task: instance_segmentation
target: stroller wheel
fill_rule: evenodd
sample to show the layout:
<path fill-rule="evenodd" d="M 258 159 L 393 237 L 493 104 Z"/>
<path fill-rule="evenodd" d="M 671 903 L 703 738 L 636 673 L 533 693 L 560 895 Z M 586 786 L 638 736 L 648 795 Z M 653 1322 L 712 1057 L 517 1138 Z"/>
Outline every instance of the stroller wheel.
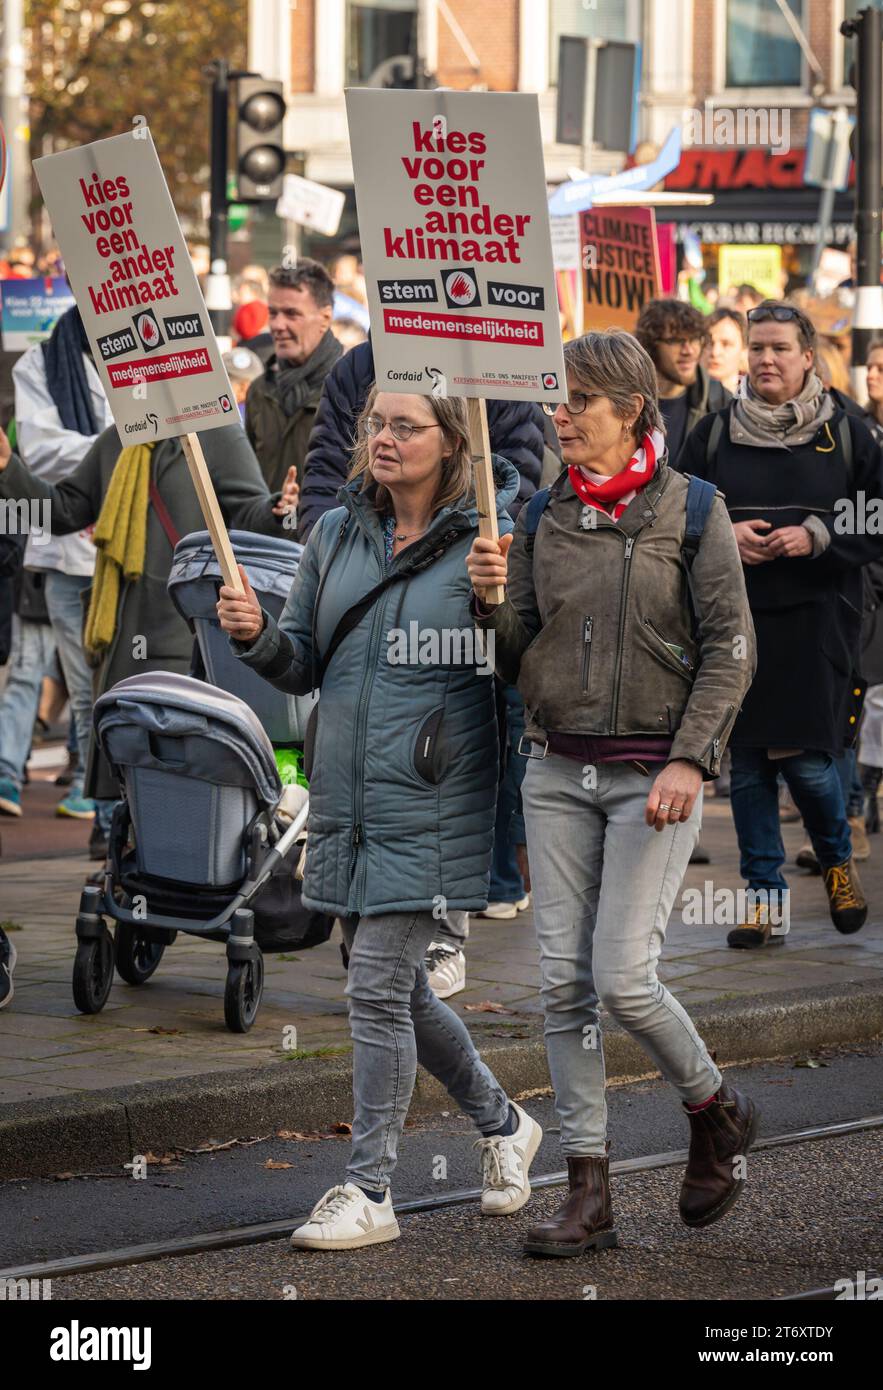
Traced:
<path fill-rule="evenodd" d="M 117 923 L 114 938 L 114 952 L 116 968 L 122 979 L 130 985 L 137 986 L 146 982 L 155 971 L 162 957 L 165 947 L 164 943 L 153 939 L 149 939 L 136 928 L 124 923 Z"/>
<path fill-rule="evenodd" d="M 75 958 L 72 981 L 74 1002 L 79 1011 L 86 1014 L 94 1014 L 100 1012 L 107 1000 L 112 983 L 114 958 L 113 941 L 109 931 L 105 928 L 101 936 L 79 942 Z"/>
<path fill-rule="evenodd" d="M 228 968 L 224 1000 L 224 1010 L 226 1026 L 233 1032 L 244 1033 L 248 1031 L 256 1018 L 262 996 L 264 973 L 262 953 L 256 948 L 252 959 L 232 963 Z"/>

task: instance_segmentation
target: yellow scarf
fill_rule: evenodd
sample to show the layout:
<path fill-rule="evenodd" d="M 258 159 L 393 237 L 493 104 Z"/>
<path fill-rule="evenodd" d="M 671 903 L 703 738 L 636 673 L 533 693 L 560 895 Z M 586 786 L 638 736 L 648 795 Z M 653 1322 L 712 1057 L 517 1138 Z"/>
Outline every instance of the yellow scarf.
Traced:
<path fill-rule="evenodd" d="M 83 644 L 94 657 L 101 656 L 111 644 L 116 630 L 121 580 L 137 581 L 144 571 L 151 454 L 154 444 L 140 444 L 122 449 L 113 471 L 95 528 L 93 539 L 98 551 Z"/>

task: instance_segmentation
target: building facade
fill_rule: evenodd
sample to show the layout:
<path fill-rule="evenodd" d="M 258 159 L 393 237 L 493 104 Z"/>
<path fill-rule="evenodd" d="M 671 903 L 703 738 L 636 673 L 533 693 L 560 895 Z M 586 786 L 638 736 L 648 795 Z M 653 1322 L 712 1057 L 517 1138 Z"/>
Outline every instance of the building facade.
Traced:
<path fill-rule="evenodd" d="M 286 142 L 304 175 L 348 191 L 346 229 L 353 235 L 352 177 L 343 94 L 346 86 L 399 84 L 414 72 L 414 54 L 435 85 L 461 89 L 537 92 L 539 99 L 547 179 L 559 183 L 580 160 L 596 172 L 621 168 L 627 152 L 594 151 L 591 157 L 555 141 L 558 37 L 573 34 L 635 42 L 642 46 L 638 128 L 644 151 L 660 146 L 674 125 L 681 125 L 685 155 L 665 184 L 670 190 L 712 192 L 716 203 L 700 216 L 685 208 L 672 214 L 681 231 L 689 227 L 705 244 L 770 240 L 798 249 L 810 246 L 816 235 L 818 192 L 804 186 L 802 174 L 809 111 L 815 106 L 852 108 L 856 94 L 847 81 L 852 45 L 839 34 L 841 21 L 868 0 L 787 0 L 784 7 L 797 23 L 790 26 L 778 0 L 479 0 L 252 0 L 250 60 L 253 69 L 282 77 L 289 93 Z M 851 197 L 845 193 L 835 207 L 833 242 L 845 245 L 850 237 Z"/>

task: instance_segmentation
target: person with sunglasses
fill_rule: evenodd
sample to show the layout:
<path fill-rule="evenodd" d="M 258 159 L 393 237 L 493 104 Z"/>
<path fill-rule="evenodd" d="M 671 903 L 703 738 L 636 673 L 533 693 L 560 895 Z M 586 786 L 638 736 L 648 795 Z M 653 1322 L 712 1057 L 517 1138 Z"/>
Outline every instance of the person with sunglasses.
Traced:
<path fill-rule="evenodd" d="M 727 1212 L 743 1186 L 730 1160 L 748 1152 L 758 1123 L 754 1103 L 725 1082 L 688 1014 L 656 976 L 668 921 L 699 831 L 703 781 L 716 778 L 727 737 L 753 673 L 753 637 L 741 566 L 723 498 L 700 486 L 707 514 L 685 550 L 688 502 L 698 491 L 668 465 L 652 360 L 632 334 L 594 331 L 565 345 L 567 399 L 553 411 L 565 468 L 550 489 L 521 511 L 512 540 L 475 540 L 467 562 L 475 594 L 473 609 L 478 625 L 493 632 L 498 675 L 518 685 L 528 715 L 524 747 L 528 761 L 522 788 L 529 871 L 540 952 L 546 1045 L 569 1180 L 569 1195 L 557 1212 L 528 1231 L 525 1249 L 534 1255 L 567 1256 L 616 1243 L 609 1184 L 605 1075 L 599 1015 L 601 1005 L 641 1045 L 682 1099 L 691 1128 L 690 1154 L 680 1196 L 680 1217 L 690 1226 L 706 1226 Z M 504 602 L 493 607 L 484 596 L 492 585 L 507 585 Z M 683 576 L 689 567 L 692 602 Z"/>
<path fill-rule="evenodd" d="M 724 408 L 732 396 L 722 383 L 711 375 L 700 359 L 708 341 L 708 321 L 696 307 L 673 298 L 660 298 L 648 302 L 640 312 L 634 334 L 653 360 L 656 373 L 659 406 L 665 425 L 668 454 L 674 466 L 688 436 L 699 421 L 708 414 Z"/>
<path fill-rule="evenodd" d="M 217 613 L 237 656 L 279 689 L 296 694 L 322 687 L 307 737 L 310 812 L 303 891 L 305 905 L 340 918 L 349 955 L 347 994 L 353 1042 L 354 1110 L 351 1153 L 345 1181 L 327 1191 L 291 1240 L 300 1249 L 349 1249 L 399 1237 L 389 1189 L 419 1061 L 441 1082 L 478 1128 L 483 1177 L 482 1212 L 494 1217 L 516 1212 L 530 1196 L 529 1167 L 541 1139 L 541 1128 L 509 1098 L 479 1056 L 462 1020 L 431 990 L 423 959 L 445 913 L 486 907 L 498 781 L 498 741 L 492 670 L 471 620 L 465 558 L 479 527 L 466 411 L 462 399 L 380 392 L 374 388 L 361 415 L 350 481 L 339 493 L 341 505 L 322 514 L 311 532 L 279 624 L 260 608 L 243 570 L 244 596 L 222 586 Z M 494 456 L 498 521 L 502 535 L 513 527 L 506 510 L 519 485 L 513 465 Z"/>
<path fill-rule="evenodd" d="M 689 439 L 678 464 L 684 472 L 709 480 L 724 493 L 744 570 L 758 646 L 758 671 L 731 736 L 731 805 L 739 843 L 742 873 L 750 888 L 748 918 L 728 933 L 728 946 L 749 950 L 787 941 L 788 886 L 782 870 L 785 857 L 779 822 L 777 781 L 780 771 L 801 814 L 823 876 L 831 919 L 839 933 L 852 934 L 862 927 L 869 911 L 856 867 L 837 761 L 856 736 L 858 713 L 863 567 L 883 553 L 883 537 L 870 534 L 861 521 L 862 509 L 883 496 L 883 454 L 860 418 L 848 413 L 826 390 L 816 368 L 816 330 L 800 307 L 767 299 L 748 312 L 748 372 L 731 407 L 701 422 Z"/>

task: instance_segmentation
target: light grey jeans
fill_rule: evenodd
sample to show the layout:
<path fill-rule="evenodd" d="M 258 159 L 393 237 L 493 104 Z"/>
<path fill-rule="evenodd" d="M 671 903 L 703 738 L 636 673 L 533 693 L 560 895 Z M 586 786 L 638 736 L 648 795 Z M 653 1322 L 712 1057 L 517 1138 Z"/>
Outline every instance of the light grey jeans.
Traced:
<path fill-rule="evenodd" d="M 415 1084 L 418 1061 L 445 1086 L 451 1096 L 482 1132 L 503 1126 L 510 1110 L 508 1098 L 480 1057 L 461 1018 L 431 991 L 422 959 L 430 942 L 437 938 L 439 922 L 427 911 L 341 919 L 349 960 L 346 991 L 353 1042 L 353 1080 L 354 1110 L 351 1153 L 346 1180 L 371 1189 L 387 1188 L 397 1160 L 397 1149 Z"/>
<path fill-rule="evenodd" d="M 561 1126 L 561 1148 L 567 1156 L 605 1155 L 607 1130 L 604 1063 L 598 1003 L 639 1042 L 684 1102 L 701 1103 L 717 1091 L 722 1079 L 688 1015 L 658 979 L 656 972 L 669 917 L 701 825 L 701 792 L 690 819 L 658 833 L 644 822 L 644 807 L 653 780 L 627 763 L 602 763 L 590 769 L 573 759 L 553 755 L 529 761 L 522 790 L 533 897 L 533 910 L 540 951 L 547 1055 Z"/>

